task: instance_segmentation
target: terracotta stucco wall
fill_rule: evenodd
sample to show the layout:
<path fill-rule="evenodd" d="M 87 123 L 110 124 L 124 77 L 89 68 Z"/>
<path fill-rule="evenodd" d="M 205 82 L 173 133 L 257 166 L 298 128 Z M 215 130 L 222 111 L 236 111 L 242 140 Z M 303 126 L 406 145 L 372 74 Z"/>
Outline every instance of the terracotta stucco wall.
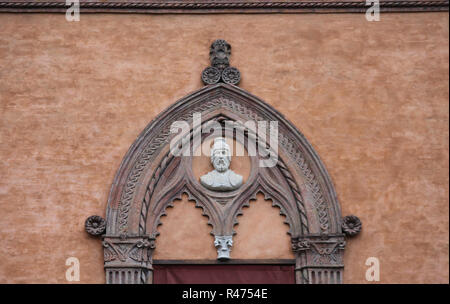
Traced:
<path fill-rule="evenodd" d="M 91 214 L 104 215 L 109 188 L 122 158 L 133 141 L 150 120 L 176 100 L 201 87 L 200 73 L 208 64 L 208 45 L 216 38 L 225 38 L 233 47 L 232 64 L 240 69 L 243 78 L 240 86 L 274 106 L 298 127 L 313 145 L 327 167 L 335 185 L 344 215 L 355 214 L 363 220 L 363 233 L 348 243 L 345 258 L 345 282 L 365 283 L 366 259 L 373 255 L 381 260 L 381 283 L 449 283 L 448 219 L 449 213 L 448 186 L 448 55 L 448 13 L 382 14 L 380 22 L 367 22 L 363 14 L 209 15 L 82 15 L 79 23 L 66 22 L 63 14 L 0 14 L 0 281 L 4 283 L 65 283 L 65 260 L 73 255 L 81 261 L 81 283 L 104 283 L 101 243 L 84 232 L 84 220 Z M 249 213 L 248 222 L 237 228 L 250 235 L 252 222 L 259 218 Z M 192 206 L 191 217 L 200 216 Z M 175 219 L 177 210 L 177 205 L 171 212 Z"/>

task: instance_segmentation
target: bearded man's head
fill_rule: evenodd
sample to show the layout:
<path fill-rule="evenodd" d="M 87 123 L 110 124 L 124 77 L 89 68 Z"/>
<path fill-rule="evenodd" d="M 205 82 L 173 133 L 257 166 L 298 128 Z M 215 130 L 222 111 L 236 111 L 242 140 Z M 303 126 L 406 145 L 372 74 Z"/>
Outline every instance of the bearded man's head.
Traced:
<path fill-rule="evenodd" d="M 215 138 L 213 148 L 212 146 L 211 153 L 211 160 L 212 164 L 216 171 L 220 172 L 224 172 L 228 170 L 230 165 L 231 159 L 230 147 L 228 145 L 225 141 L 225 139 L 221 137 L 217 138 Z"/>

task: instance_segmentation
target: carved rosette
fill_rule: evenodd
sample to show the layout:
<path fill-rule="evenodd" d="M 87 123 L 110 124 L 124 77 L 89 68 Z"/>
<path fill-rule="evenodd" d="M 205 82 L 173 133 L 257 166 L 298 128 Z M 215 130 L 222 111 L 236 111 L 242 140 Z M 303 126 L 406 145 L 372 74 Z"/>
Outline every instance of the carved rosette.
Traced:
<path fill-rule="evenodd" d="M 229 61 L 231 54 L 231 45 L 222 39 L 216 39 L 212 44 L 210 48 L 210 58 L 211 66 L 204 69 L 201 76 L 202 80 L 205 85 L 210 85 L 215 84 L 219 82 L 223 82 L 228 84 L 237 85 L 240 81 L 241 76 L 239 70 L 234 67 L 230 67 Z"/>
<path fill-rule="evenodd" d="M 224 69 L 222 73 L 222 80 L 226 83 L 234 85 L 237 85 L 240 81 L 240 73 L 238 69 L 233 67 L 228 67 Z"/>
<path fill-rule="evenodd" d="M 88 217 L 85 222 L 85 229 L 87 233 L 93 236 L 99 236 L 103 234 L 105 232 L 106 228 L 106 221 L 102 217 L 95 215 Z"/>
<path fill-rule="evenodd" d="M 350 216 L 345 216 L 342 221 L 342 230 L 347 236 L 351 237 L 357 235 L 362 229 L 362 223 L 359 218 L 353 215 L 348 215 Z"/>
<path fill-rule="evenodd" d="M 214 67 L 206 67 L 202 73 L 202 79 L 205 84 L 214 84 L 219 82 L 221 77 L 221 73 L 220 70 Z"/>

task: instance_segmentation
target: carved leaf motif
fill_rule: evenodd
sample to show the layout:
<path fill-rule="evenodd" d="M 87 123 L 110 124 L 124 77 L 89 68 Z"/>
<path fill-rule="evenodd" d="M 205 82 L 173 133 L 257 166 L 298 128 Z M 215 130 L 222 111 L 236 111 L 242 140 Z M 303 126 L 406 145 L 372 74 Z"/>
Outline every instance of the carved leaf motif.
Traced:
<path fill-rule="evenodd" d="M 313 262 L 319 265 L 332 264 L 338 264 L 340 261 L 340 255 L 337 253 L 338 243 L 327 244 L 313 243 Z"/>
<path fill-rule="evenodd" d="M 118 256 L 114 249 L 113 250 L 111 246 L 109 243 L 105 242 L 103 242 L 104 252 L 104 261 L 107 262 L 115 260 L 119 257 Z"/>
<path fill-rule="evenodd" d="M 143 261 L 143 250 L 139 248 L 135 247 L 130 251 L 129 256 L 130 258 L 136 261 Z"/>

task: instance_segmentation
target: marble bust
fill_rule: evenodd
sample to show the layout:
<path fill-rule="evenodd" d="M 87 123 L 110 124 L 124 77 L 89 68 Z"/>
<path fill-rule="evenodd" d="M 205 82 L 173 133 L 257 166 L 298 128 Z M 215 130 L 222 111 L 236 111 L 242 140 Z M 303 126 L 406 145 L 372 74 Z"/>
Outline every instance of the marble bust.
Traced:
<path fill-rule="evenodd" d="M 242 176 L 237 174 L 233 171 L 229 169 L 231 161 L 231 157 L 230 148 L 223 137 L 219 137 L 214 139 L 214 143 L 211 152 L 211 162 L 214 168 L 214 170 L 200 177 L 200 181 L 202 185 L 208 189 L 216 191 L 229 191 L 234 190 L 238 188 L 242 185 L 243 180 Z"/>

